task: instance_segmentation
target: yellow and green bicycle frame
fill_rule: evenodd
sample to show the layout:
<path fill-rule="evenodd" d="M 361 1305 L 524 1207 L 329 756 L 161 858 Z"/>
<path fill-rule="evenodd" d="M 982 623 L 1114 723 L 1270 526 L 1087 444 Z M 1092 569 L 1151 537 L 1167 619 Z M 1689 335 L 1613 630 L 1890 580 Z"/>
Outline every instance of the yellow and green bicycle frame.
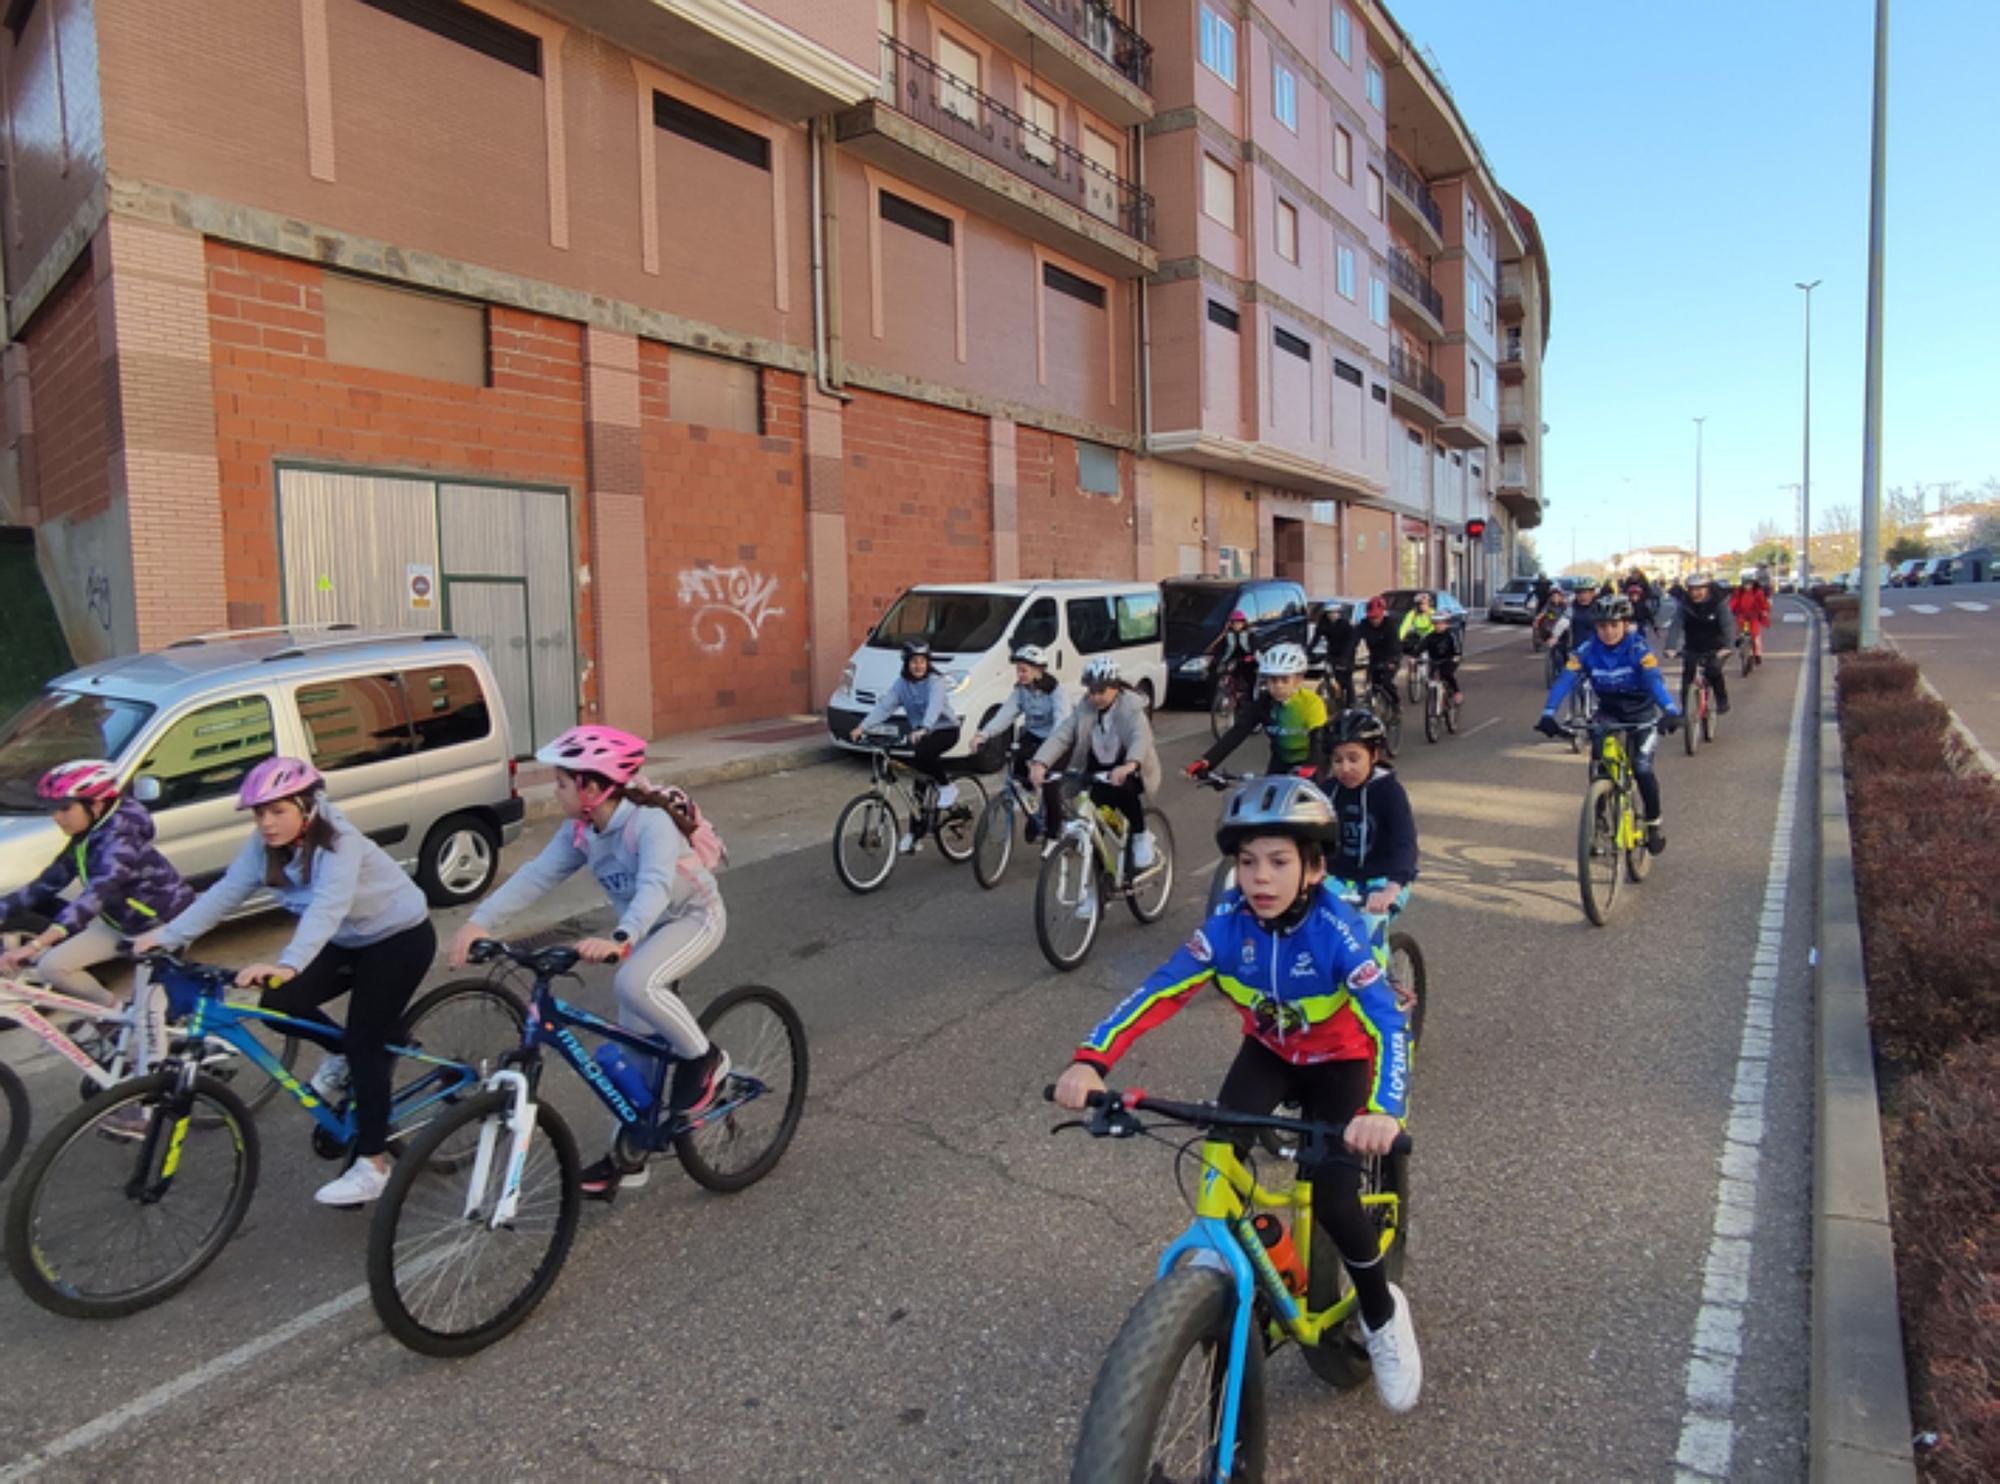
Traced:
<path fill-rule="evenodd" d="M 1633 780 L 1631 764 L 1619 730 L 1605 730 L 1597 747 L 1595 775 L 1612 781 L 1617 792 L 1616 848 L 1621 852 L 1628 852 L 1644 846 L 1645 834 L 1631 800 Z"/>

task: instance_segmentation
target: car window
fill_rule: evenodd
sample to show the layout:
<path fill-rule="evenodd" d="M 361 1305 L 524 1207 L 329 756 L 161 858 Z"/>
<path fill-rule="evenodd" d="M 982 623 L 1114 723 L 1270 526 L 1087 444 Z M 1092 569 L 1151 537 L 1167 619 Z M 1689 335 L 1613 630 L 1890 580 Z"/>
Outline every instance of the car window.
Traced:
<path fill-rule="evenodd" d="M 55 689 L 43 691 L 0 727 L 0 812 L 41 813 L 45 806 L 35 790 L 42 773 L 60 763 L 83 757 L 118 758 L 155 709 L 152 705 L 90 693 Z"/>
<path fill-rule="evenodd" d="M 938 654 L 981 653 L 1000 641 L 1021 602 L 1017 595 L 956 591 L 910 591 L 901 596 L 879 622 L 867 641 L 870 648 L 898 649 L 909 640 L 927 642 Z"/>
<path fill-rule="evenodd" d="M 1054 598 L 1043 597 L 1035 600 L 1024 613 L 1014 632 L 1013 643 L 1016 647 L 1031 644 L 1048 647 L 1057 643 L 1059 636 L 1058 612 Z"/>
<path fill-rule="evenodd" d="M 306 735 L 311 763 L 323 773 L 412 755 L 417 749 L 399 678 L 392 674 L 348 678 L 300 686 L 295 696 Z"/>
<path fill-rule="evenodd" d="M 1071 640 L 1081 654 L 1095 654 L 1115 647 L 1118 643 L 1117 627 L 1111 600 L 1107 597 L 1071 598 L 1064 605 Z"/>
<path fill-rule="evenodd" d="M 1285 588 L 1277 584 L 1258 584 L 1253 593 L 1255 608 L 1260 622 L 1273 622 L 1284 618 L 1287 593 Z"/>
<path fill-rule="evenodd" d="M 1157 641 L 1160 636 L 1160 600 L 1157 592 L 1120 595 L 1115 600 L 1116 623 L 1119 642 L 1123 645 L 1142 645 Z"/>
<path fill-rule="evenodd" d="M 483 739 L 493 731 L 491 709 L 476 672 L 468 665 L 445 665 L 405 671 L 401 677 L 419 753 Z"/>
<path fill-rule="evenodd" d="M 234 794 L 253 765 L 276 753 L 271 706 L 263 694 L 235 697 L 194 711 L 171 724 L 140 763 L 136 776 L 156 778 L 161 792 L 154 809 L 164 809 Z"/>

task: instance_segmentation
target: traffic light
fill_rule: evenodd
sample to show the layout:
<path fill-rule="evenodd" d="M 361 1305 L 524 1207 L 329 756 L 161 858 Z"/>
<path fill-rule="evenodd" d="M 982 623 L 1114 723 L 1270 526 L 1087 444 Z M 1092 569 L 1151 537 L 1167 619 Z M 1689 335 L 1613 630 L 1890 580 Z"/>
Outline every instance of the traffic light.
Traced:
<path fill-rule="evenodd" d="M 1467 537 L 1475 540 L 1483 537 L 1486 529 L 1486 521 L 1482 519 L 1473 519 L 1467 521 L 1465 529 Z"/>

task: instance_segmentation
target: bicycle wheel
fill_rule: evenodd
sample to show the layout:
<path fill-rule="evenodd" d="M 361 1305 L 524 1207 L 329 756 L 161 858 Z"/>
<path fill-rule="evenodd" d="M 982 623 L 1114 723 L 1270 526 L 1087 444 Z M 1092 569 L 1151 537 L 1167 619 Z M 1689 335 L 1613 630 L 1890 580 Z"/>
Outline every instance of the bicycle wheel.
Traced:
<path fill-rule="evenodd" d="M 1213 917 L 1221 908 L 1224 898 L 1236 886 L 1236 871 L 1234 859 L 1225 856 L 1218 863 L 1212 875 L 1207 897 L 1204 917 Z"/>
<path fill-rule="evenodd" d="M 1015 796 L 1011 786 L 1003 786 L 1002 790 L 990 798 L 981 812 L 975 831 L 973 861 L 975 878 L 983 888 L 991 889 L 998 885 L 1011 861 L 1017 830 Z"/>
<path fill-rule="evenodd" d="M 1103 917 L 1102 895 L 1095 861 L 1087 840 L 1067 839 L 1042 860 L 1036 888 L 1036 930 L 1038 943 L 1046 959 L 1058 970 L 1068 972 L 1083 963 L 1093 944 Z"/>
<path fill-rule="evenodd" d="M 1226 680 L 1219 680 L 1213 685 L 1210 709 L 1210 724 L 1213 737 L 1218 740 L 1227 733 L 1234 724 L 1236 709 L 1234 686 Z"/>
<path fill-rule="evenodd" d="M 1427 970 L 1421 949 L 1412 935 L 1400 931 L 1389 934 L 1387 942 L 1390 961 L 1390 978 L 1393 985 L 1409 991 L 1415 998 L 1408 1012 L 1408 1036 L 1413 1045 L 1421 1041 L 1422 1029 L 1427 1008 Z"/>
<path fill-rule="evenodd" d="M 959 780 L 961 798 L 948 809 L 940 811 L 935 833 L 940 852 L 948 861 L 958 865 L 973 857 L 976 849 L 976 828 L 987 804 L 987 795 L 983 783 L 977 778 L 968 776 Z M 962 797 L 968 790 L 977 795 L 976 800 Z"/>
<path fill-rule="evenodd" d="M 1699 715 L 1702 704 L 1701 688 L 1694 683 L 1681 687 L 1680 701 L 1683 718 L 1682 732 L 1685 754 L 1691 757 L 1697 754 L 1700 741 Z"/>
<path fill-rule="evenodd" d="M 1384 751 L 1392 761 L 1399 751 L 1402 735 L 1402 714 L 1400 704 L 1396 703 L 1394 694 L 1391 690 L 1386 697 L 1388 704 L 1380 711 L 1385 730 Z"/>
<path fill-rule="evenodd" d="M 1400 1285 L 1404 1275 L 1411 1206 L 1408 1156 L 1399 1154 L 1363 1160 L 1360 1181 L 1362 1197 L 1395 1194 L 1394 1232 L 1382 1261 L 1387 1280 Z M 1342 1389 L 1352 1389 L 1366 1382 L 1372 1374 L 1358 1309 L 1340 1329 L 1324 1331 L 1318 1345 L 1302 1347 L 1301 1352 L 1316 1378 Z M 1316 1313 L 1328 1309 L 1344 1297 L 1352 1284 L 1332 1234 L 1315 1218 L 1311 1247 L 1312 1260 L 1307 1283 L 1307 1309 Z M 1367 1204 L 1362 1208 L 1379 1233 L 1386 1231 L 1392 1218 L 1387 1204 Z"/>
<path fill-rule="evenodd" d="M 1155 863 L 1146 872 L 1137 874 L 1126 901 L 1134 917 L 1142 924 L 1152 924 L 1163 915 L 1171 897 L 1176 875 L 1175 847 L 1170 822 L 1162 810 L 1149 810 L 1148 827 L 1155 840 Z"/>
<path fill-rule="evenodd" d="M 1462 703 L 1455 692 L 1446 697 L 1444 717 L 1447 729 L 1454 736 L 1459 733 L 1462 714 Z"/>
<path fill-rule="evenodd" d="M 899 841 L 899 825 L 892 805 L 879 793 L 871 791 L 853 798 L 843 809 L 837 821 L 833 841 L 834 862 L 840 881 L 851 891 L 864 895 L 878 889 L 888 878 L 896 864 Z"/>
<path fill-rule="evenodd" d="M 1739 645 L 1740 657 L 1740 672 L 1743 678 L 1748 678 L 1754 665 L 1754 658 L 1751 646 L 1747 643 Z"/>
<path fill-rule="evenodd" d="M 1705 742 L 1713 743 L 1716 739 L 1719 728 L 1719 715 L 1713 688 L 1705 688 L 1702 699 L 1702 710 L 1699 724 Z M 1692 729 L 1684 725 L 1683 730 Z"/>
<path fill-rule="evenodd" d="M 1617 839 L 1619 802 L 1617 790 L 1609 779 L 1599 778 L 1591 782 L 1580 817 L 1577 863 L 1579 887 L 1585 911 L 1593 925 L 1605 925 L 1615 901 L 1620 875 L 1620 851 Z"/>
<path fill-rule="evenodd" d="M 1425 739 L 1429 743 L 1435 744 L 1440 734 L 1442 716 L 1438 687 L 1434 685 L 1427 688 L 1423 723 Z"/>
<path fill-rule="evenodd" d="M 18 1159 L 26 1142 L 31 1124 L 31 1107 L 23 1081 L 7 1063 L 0 1062 L 0 1180 L 4 1180 Z"/>
<path fill-rule="evenodd" d="M 674 1144 L 682 1166 L 697 1183 L 713 1191 L 734 1194 L 768 1175 L 791 1142 L 801 1115 L 808 1084 L 809 1061 L 805 1029 L 794 1007 L 779 991 L 746 984 L 727 991 L 704 1010 L 698 1020 L 712 1041 L 728 1052 L 732 1071 L 714 1109 L 697 1127 L 676 1136 Z"/>
<path fill-rule="evenodd" d="M 175 1118 L 176 1076 L 171 1070 L 118 1084 L 67 1114 L 33 1152 L 9 1201 L 5 1228 L 7 1264 L 28 1298 L 51 1312 L 78 1319 L 118 1318 L 157 1305 L 187 1285 L 220 1253 L 246 1213 L 257 1182 L 259 1146 L 255 1122 L 239 1095 L 211 1077 L 197 1076 L 181 1129 Z M 112 1115 L 134 1108 L 144 1115 L 147 1131 L 137 1142 L 102 1133 Z"/>
<path fill-rule="evenodd" d="M 1420 703 L 1424 698 L 1426 683 L 1422 667 L 1413 663 L 1406 666 L 1405 687 L 1405 699 L 1412 705 Z"/>
<path fill-rule="evenodd" d="M 547 1103 L 540 1104 L 520 1181 L 517 1212 L 504 1226 L 493 1226 L 489 1217 L 504 1193 L 513 1136 L 513 1096 L 497 1089 L 460 1103 L 432 1122 L 396 1167 L 371 1219 L 366 1266 L 372 1302 L 385 1327 L 404 1345 L 423 1354 L 447 1358 L 471 1354 L 504 1337 L 526 1319 L 558 1277 L 576 1232 L 581 1207 L 580 1170 L 574 1139 L 561 1115 Z M 483 1177 L 476 1191 L 464 1172 L 441 1170 L 435 1157 L 446 1145 L 475 1147 L 490 1131 L 494 1146 L 482 1172 L 475 1160 L 471 1175 Z"/>
<path fill-rule="evenodd" d="M 1643 824 L 1635 825 L 1635 831 L 1639 837 L 1638 843 L 1624 851 L 1626 876 L 1634 883 L 1645 881 L 1653 862 L 1653 857 L 1645 842 Z M 1621 814 L 1626 820 L 1637 821 L 1644 818 L 1639 803 L 1629 788 L 1622 795 Z"/>
<path fill-rule="evenodd" d="M 1070 1477 L 1073 1484 L 1108 1484 L 1112 1481 L 1208 1481 L 1217 1477 L 1235 1296 L 1226 1275 L 1212 1268 L 1182 1266 L 1155 1283 L 1131 1311 L 1100 1368 L 1081 1426 Z M 1263 1343 L 1254 1332 L 1245 1352 L 1237 1430 L 1229 1476 L 1251 1482 L 1262 1477 L 1267 1432 Z"/>

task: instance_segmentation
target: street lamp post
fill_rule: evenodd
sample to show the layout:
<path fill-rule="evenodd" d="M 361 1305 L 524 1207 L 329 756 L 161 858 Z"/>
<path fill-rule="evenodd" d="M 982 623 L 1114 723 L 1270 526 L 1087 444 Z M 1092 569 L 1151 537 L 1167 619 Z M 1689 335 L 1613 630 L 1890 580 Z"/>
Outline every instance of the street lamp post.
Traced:
<path fill-rule="evenodd" d="M 1698 571 L 1702 564 L 1702 471 L 1703 427 L 1706 415 L 1693 418 L 1697 434 L 1697 451 L 1695 487 L 1695 566 Z"/>
<path fill-rule="evenodd" d="M 1874 56 L 1865 379 L 1859 645 L 1871 649 L 1880 644 L 1880 510 L 1883 313 L 1883 276 L 1886 224 L 1886 151 L 1888 0 L 1877 0 L 1875 9 Z"/>
<path fill-rule="evenodd" d="M 1811 412 L 1811 364 L 1812 292 L 1823 280 L 1795 284 L 1805 295 L 1804 394 L 1801 512 L 1802 533 L 1798 559 L 1794 565 L 1798 591 L 1804 593 L 1810 585 L 1810 528 Z"/>

